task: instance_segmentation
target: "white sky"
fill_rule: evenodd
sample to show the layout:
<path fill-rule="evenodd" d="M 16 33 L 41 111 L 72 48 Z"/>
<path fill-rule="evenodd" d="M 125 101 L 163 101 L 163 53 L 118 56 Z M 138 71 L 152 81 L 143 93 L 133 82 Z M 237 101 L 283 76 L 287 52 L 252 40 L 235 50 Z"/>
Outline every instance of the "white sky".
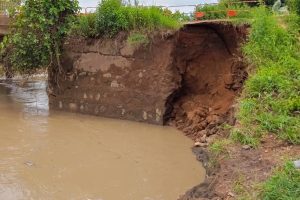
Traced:
<path fill-rule="evenodd" d="M 140 3 L 144 5 L 151 5 L 164 6 L 183 5 L 190 5 L 208 3 L 214 3 L 219 1 L 217 0 L 139 0 Z M 96 7 L 99 1 L 100 0 L 79 0 L 81 8 L 82 7 Z M 191 7 L 184 7 L 186 8 L 181 8 L 181 11 L 184 12 L 189 12 L 193 10 L 193 8 Z"/>
<path fill-rule="evenodd" d="M 209 3 L 216 2 L 219 0 L 140 0 L 139 2 L 145 5 L 179 5 L 192 4 Z M 81 6 L 84 7 L 94 7 L 98 5 L 99 0 L 79 0 Z"/>

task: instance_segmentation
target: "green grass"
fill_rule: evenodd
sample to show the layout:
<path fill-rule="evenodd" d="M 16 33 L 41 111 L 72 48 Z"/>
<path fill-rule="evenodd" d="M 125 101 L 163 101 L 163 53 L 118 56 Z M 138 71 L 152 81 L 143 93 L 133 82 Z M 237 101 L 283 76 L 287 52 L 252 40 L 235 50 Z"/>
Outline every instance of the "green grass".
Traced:
<path fill-rule="evenodd" d="M 75 30 L 76 34 L 80 35 L 84 37 L 88 37 L 93 38 L 97 36 L 96 27 L 95 29 L 96 23 L 96 14 L 92 13 L 91 14 L 85 15 L 80 16 L 78 20 L 78 25 L 77 23 L 73 30 L 74 32 Z"/>
<path fill-rule="evenodd" d="M 280 138 L 294 144 L 300 144 L 300 73 L 300 62 L 298 40 L 298 34 L 294 31 L 288 31 L 292 29 L 281 27 L 276 18 L 268 9 L 262 7 L 255 10 L 254 18 L 249 39 L 243 49 L 245 55 L 251 65 L 255 66 L 245 84 L 245 87 L 240 102 L 239 110 L 237 116 L 240 126 L 234 130 L 231 136 L 236 141 L 253 146 L 257 146 L 261 137 L 266 134 L 270 133 L 274 133 Z M 300 27 L 295 23 L 295 19 L 289 19 L 289 26 Z"/>
<path fill-rule="evenodd" d="M 273 176 L 270 177 L 263 186 L 262 192 L 261 199 L 266 200 L 299 200 L 300 198 L 300 171 L 296 169 L 295 168 L 293 164 L 294 163 L 288 162 L 285 166 L 277 170 L 276 171 Z"/>
<path fill-rule="evenodd" d="M 134 32 L 132 33 L 128 36 L 127 41 L 128 43 L 135 46 L 146 45 L 149 43 L 149 39 L 148 39 L 147 35 L 139 33 L 134 33 Z"/>
<path fill-rule="evenodd" d="M 209 150 L 214 156 L 218 156 L 222 154 L 226 154 L 227 153 L 226 149 L 232 142 L 231 140 L 227 139 L 220 139 L 222 140 L 217 140 L 214 142 L 209 146 Z"/>
<path fill-rule="evenodd" d="M 140 32 L 150 32 L 155 30 L 166 29 L 177 29 L 181 27 L 181 21 L 184 20 L 184 16 L 177 12 L 178 13 L 173 14 L 166 10 L 156 7 L 144 7 L 126 6 L 121 3 L 121 0 L 103 0 L 99 5 L 95 14 L 91 14 L 90 16 L 81 16 L 78 24 L 75 28 L 75 32 L 86 37 L 113 37 L 117 34 L 122 31 L 131 32 L 131 31 Z"/>

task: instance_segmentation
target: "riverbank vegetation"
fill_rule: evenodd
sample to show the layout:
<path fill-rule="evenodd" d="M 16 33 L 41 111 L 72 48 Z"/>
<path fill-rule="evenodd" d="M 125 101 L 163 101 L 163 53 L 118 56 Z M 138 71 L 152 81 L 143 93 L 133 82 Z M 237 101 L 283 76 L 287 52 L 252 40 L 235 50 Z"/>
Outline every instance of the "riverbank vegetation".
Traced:
<path fill-rule="evenodd" d="M 250 74 L 250 76 L 246 82 L 242 97 L 240 100 L 240 107 L 237 116 L 240 125 L 233 131 L 232 138 L 244 144 L 255 146 L 259 145 L 259 139 L 264 135 L 268 133 L 276 134 L 280 138 L 294 144 L 300 144 L 300 119 L 299 115 L 300 109 L 300 87 L 299 83 L 300 79 L 300 64 L 298 34 L 295 31 L 281 26 L 271 12 L 264 7 L 256 11 L 250 34 L 248 43 L 244 47 L 244 52 L 251 66 L 255 66 Z M 288 26 L 297 26 L 297 17 L 288 20 Z"/>
<path fill-rule="evenodd" d="M 166 29 L 177 29 L 181 27 L 180 20 L 182 18 L 179 13 L 172 14 L 172 13 L 157 7 L 146 7 L 126 6 L 119 0 L 103 0 L 99 5 L 96 11 L 96 13 L 80 16 L 78 25 L 74 29 L 75 34 L 78 34 L 87 37 L 113 37 L 118 33 L 122 31 L 131 32 L 129 31 L 142 32 L 150 32 L 155 30 Z"/>
<path fill-rule="evenodd" d="M 234 16 L 229 17 L 232 19 L 236 18 L 240 19 L 247 18 L 251 18 L 252 16 L 251 8 L 248 4 L 236 1 L 237 0 L 221 0 L 219 3 L 214 5 L 206 4 L 198 6 L 196 9 L 197 12 L 203 12 L 204 16 L 200 19 L 206 20 L 215 19 L 227 19 L 228 17 L 228 11 L 233 10 L 234 10 Z"/>
<path fill-rule="evenodd" d="M 255 148 L 259 146 L 263 138 L 269 134 L 275 135 L 277 139 L 282 140 L 292 145 L 300 145 L 300 70 L 299 37 L 300 23 L 296 6 L 290 9 L 291 13 L 287 16 L 278 16 L 266 7 L 262 7 L 252 10 L 251 30 L 247 43 L 243 46 L 243 51 L 249 65 L 249 76 L 245 83 L 243 92 L 239 100 L 239 107 L 236 114 L 238 122 L 236 126 L 231 129 L 231 139 L 246 146 Z M 294 200 L 299 199 L 300 193 L 300 173 L 291 162 L 284 163 L 276 163 L 280 166 L 266 182 L 252 187 L 252 191 L 249 191 L 249 187 L 238 197 L 241 199 L 262 199 L 266 200 L 289 199 Z M 288 159 L 298 159 L 297 154 L 292 157 L 288 155 Z"/>
<path fill-rule="evenodd" d="M 78 0 L 58 0 L 53 2 L 43 1 L 27 0 L 20 10 L 19 14 L 13 17 L 13 27 L 10 34 L 6 37 L 1 45 L 1 53 L 2 61 L 4 62 L 6 70 L 14 70 L 25 73 L 30 73 L 42 67 L 48 66 L 58 71 L 60 67 L 60 55 L 63 42 L 74 22 L 79 9 Z"/>

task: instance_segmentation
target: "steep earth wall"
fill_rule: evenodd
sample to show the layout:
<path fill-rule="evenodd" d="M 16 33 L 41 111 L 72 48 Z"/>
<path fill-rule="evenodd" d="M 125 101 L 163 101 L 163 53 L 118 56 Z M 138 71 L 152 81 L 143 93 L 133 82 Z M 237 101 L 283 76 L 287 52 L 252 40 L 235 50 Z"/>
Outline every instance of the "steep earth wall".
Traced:
<path fill-rule="evenodd" d="M 54 75 L 50 73 L 49 82 L 49 99 L 51 108 L 87 114 L 159 124 L 164 124 L 171 120 L 175 122 L 176 126 L 192 136 L 201 133 L 211 124 L 216 124 L 225 120 L 224 116 L 230 112 L 236 93 L 241 88 L 245 75 L 238 48 L 246 33 L 246 27 L 236 27 L 230 24 L 208 23 L 188 25 L 174 33 L 168 32 L 155 34 L 148 45 L 133 45 L 128 43 L 126 34 L 120 34 L 114 39 L 94 39 L 72 38 L 66 42 L 62 62 L 63 69 Z"/>

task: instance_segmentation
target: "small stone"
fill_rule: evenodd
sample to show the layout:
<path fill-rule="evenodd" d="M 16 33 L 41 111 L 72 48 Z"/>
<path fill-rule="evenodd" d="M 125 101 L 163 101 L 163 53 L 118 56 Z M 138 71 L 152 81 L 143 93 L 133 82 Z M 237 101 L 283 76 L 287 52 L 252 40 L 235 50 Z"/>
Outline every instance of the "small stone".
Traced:
<path fill-rule="evenodd" d="M 63 104 L 60 100 L 59 104 L 59 108 L 62 109 L 63 108 Z"/>
<path fill-rule="evenodd" d="M 28 161 L 24 162 L 25 165 L 29 167 L 33 167 L 34 165 L 35 164 L 31 161 Z"/>
<path fill-rule="evenodd" d="M 208 146 L 207 143 L 197 142 L 195 142 L 194 146 L 197 147 L 207 147 Z"/>
<path fill-rule="evenodd" d="M 250 150 L 252 148 L 248 145 L 244 145 L 243 144 L 242 149 L 246 150 Z"/>
<path fill-rule="evenodd" d="M 69 109 L 73 111 L 76 111 L 77 109 L 77 104 L 75 103 L 70 103 L 69 105 Z"/>
<path fill-rule="evenodd" d="M 109 73 L 107 73 L 102 75 L 104 76 L 102 77 L 107 78 L 111 78 L 113 76 Z"/>
<path fill-rule="evenodd" d="M 111 87 L 114 88 L 118 88 L 119 86 L 118 82 L 115 80 L 111 82 Z"/>
<path fill-rule="evenodd" d="M 232 197 L 235 197 L 235 195 L 231 192 L 230 193 L 229 191 L 228 196 Z"/>
<path fill-rule="evenodd" d="M 146 120 L 147 120 L 148 116 L 147 117 L 147 112 L 144 111 L 143 114 L 143 119 Z"/>
<path fill-rule="evenodd" d="M 205 143 L 206 143 L 206 139 L 207 137 L 208 136 L 204 135 L 200 138 L 200 142 Z"/>
<path fill-rule="evenodd" d="M 138 76 L 140 77 L 138 78 L 142 78 L 143 77 L 143 73 L 141 71 Z"/>
<path fill-rule="evenodd" d="M 96 100 L 99 101 L 101 97 L 100 93 L 99 92 L 96 96 Z"/>
<path fill-rule="evenodd" d="M 83 96 L 85 100 L 86 99 L 88 98 L 86 93 L 85 92 Z"/>
<path fill-rule="evenodd" d="M 86 76 L 87 74 L 87 72 L 83 72 L 79 73 L 79 76 Z"/>
<path fill-rule="evenodd" d="M 295 164 L 296 169 L 300 169 L 300 160 L 296 160 L 298 161 L 294 161 L 294 166 Z"/>

